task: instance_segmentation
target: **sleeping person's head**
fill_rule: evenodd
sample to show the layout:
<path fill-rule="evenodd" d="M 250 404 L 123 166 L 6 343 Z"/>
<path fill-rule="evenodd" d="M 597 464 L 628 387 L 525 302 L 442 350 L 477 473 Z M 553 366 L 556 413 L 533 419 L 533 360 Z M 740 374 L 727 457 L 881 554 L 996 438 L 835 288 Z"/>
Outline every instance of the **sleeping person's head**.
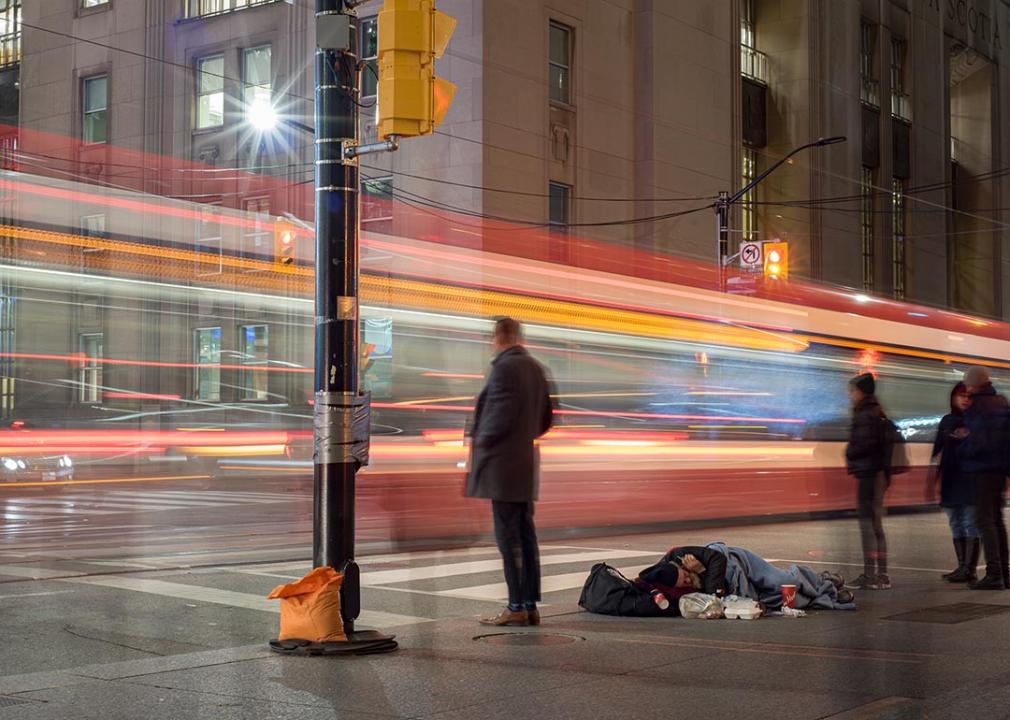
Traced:
<path fill-rule="evenodd" d="M 682 566 L 678 566 L 678 577 L 676 587 L 681 588 L 691 588 L 695 589 L 700 588 L 701 584 L 697 574 L 691 572 Z"/>

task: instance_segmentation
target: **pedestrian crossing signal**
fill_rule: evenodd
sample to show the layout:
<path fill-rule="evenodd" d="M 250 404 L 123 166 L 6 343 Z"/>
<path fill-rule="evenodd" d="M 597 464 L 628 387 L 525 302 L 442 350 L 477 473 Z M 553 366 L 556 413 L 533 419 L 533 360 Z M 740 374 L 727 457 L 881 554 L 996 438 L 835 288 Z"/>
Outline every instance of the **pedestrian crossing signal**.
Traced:
<path fill-rule="evenodd" d="M 784 242 L 766 242 L 763 247 L 764 253 L 764 273 L 765 277 L 777 280 L 784 280 L 788 278 L 788 265 L 789 261 L 788 248 L 788 243 Z"/>
<path fill-rule="evenodd" d="M 291 267 L 294 263 L 297 234 L 295 228 L 289 223 L 282 220 L 276 220 L 274 230 L 274 265 L 280 267 Z"/>

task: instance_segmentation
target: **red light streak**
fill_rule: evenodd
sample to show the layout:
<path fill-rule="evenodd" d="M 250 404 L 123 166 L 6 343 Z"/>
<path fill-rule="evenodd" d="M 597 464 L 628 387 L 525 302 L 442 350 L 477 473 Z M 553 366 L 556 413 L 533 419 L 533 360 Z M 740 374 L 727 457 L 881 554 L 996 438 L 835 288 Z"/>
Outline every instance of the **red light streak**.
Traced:
<path fill-rule="evenodd" d="M 181 400 L 180 396 L 176 394 L 164 394 L 137 392 L 104 391 L 102 396 L 106 398 L 123 399 L 140 399 L 163 400 Z"/>
<path fill-rule="evenodd" d="M 231 431 L 211 433 L 180 431 L 104 430 L 36 430 L 26 429 L 0 435 L 0 452 L 28 454 L 100 454 L 111 450 L 138 449 L 158 453 L 169 447 L 201 447 L 286 445 L 294 440 L 302 439 L 308 442 L 312 436 L 311 431 Z"/>
<path fill-rule="evenodd" d="M 485 375 L 479 374 L 459 373 L 455 373 L 431 371 L 427 371 L 420 374 L 424 377 L 456 379 L 483 379 Z"/>
<path fill-rule="evenodd" d="M 122 198 L 32 184 L 15 180 L 0 180 L 0 189 L 18 193 L 29 193 L 61 200 L 102 205 L 114 208 L 181 218 L 191 220 L 206 220 L 212 218 L 216 223 L 242 228 L 260 228 L 263 222 L 250 219 L 215 213 L 207 213 L 201 210 L 174 207 L 152 202 Z M 170 198 L 166 198 L 164 202 L 172 202 Z"/>
<path fill-rule="evenodd" d="M 561 427 L 550 430 L 541 440 L 560 441 L 602 440 L 607 441 L 623 441 L 628 440 L 650 442 L 682 441 L 690 439 L 690 435 L 685 432 L 671 431 L 644 431 L 630 430 L 626 431 L 602 429 L 598 430 L 577 430 Z M 433 442 L 463 441 L 463 430 L 424 430 L 421 434 L 424 439 Z"/>

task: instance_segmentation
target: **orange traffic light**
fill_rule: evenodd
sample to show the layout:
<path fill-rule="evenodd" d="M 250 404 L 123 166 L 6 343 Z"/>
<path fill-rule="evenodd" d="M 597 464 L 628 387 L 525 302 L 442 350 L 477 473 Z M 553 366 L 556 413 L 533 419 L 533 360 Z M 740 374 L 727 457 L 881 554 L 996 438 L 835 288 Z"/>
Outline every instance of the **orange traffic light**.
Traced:
<path fill-rule="evenodd" d="M 765 277 L 775 279 L 787 279 L 789 271 L 789 256 L 788 243 L 784 242 L 767 242 L 763 244 L 764 258 L 764 273 Z"/>
<path fill-rule="evenodd" d="M 274 230 L 274 262 L 276 266 L 284 267 L 288 267 L 294 264 L 297 234 L 295 228 L 289 223 L 282 220 L 276 220 Z"/>

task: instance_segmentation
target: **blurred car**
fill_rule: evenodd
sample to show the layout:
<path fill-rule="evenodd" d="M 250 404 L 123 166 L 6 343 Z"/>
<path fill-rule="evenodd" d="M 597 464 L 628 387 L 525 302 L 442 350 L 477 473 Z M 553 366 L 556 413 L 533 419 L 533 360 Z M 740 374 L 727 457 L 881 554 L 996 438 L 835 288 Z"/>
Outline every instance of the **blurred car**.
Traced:
<path fill-rule="evenodd" d="M 0 458 L 0 476 L 3 482 L 42 481 L 68 480 L 73 478 L 74 470 L 73 462 L 69 455 L 63 455 L 28 457 L 7 455 Z"/>

